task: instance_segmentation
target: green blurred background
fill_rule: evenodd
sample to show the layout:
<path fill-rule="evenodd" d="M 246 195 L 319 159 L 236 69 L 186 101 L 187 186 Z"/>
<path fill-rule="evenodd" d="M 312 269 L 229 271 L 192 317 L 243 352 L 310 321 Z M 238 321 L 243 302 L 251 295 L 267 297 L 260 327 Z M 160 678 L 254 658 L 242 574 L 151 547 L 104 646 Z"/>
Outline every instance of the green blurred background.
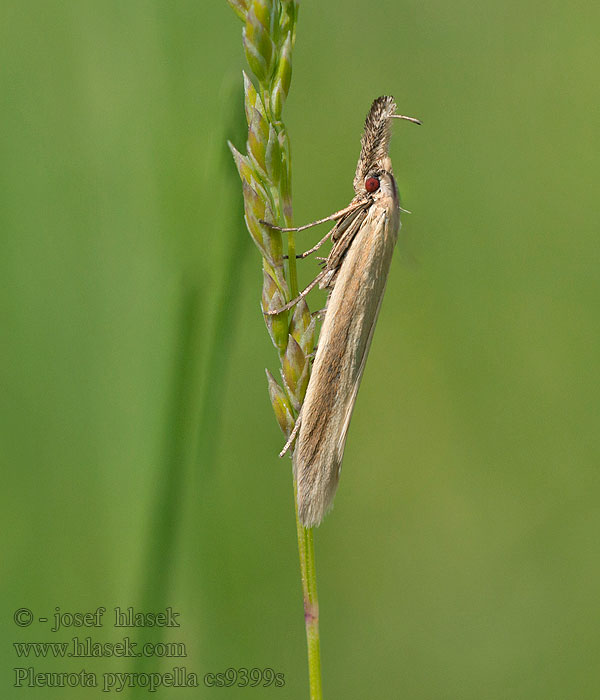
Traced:
<path fill-rule="evenodd" d="M 97 698 L 101 689 L 14 689 L 14 666 L 34 666 L 36 671 L 140 672 L 184 666 L 201 678 L 197 690 L 162 689 L 154 698 L 308 698 L 304 629 L 289 461 L 276 458 L 283 441 L 267 397 L 264 367 L 277 371 L 277 359 L 259 312 L 261 261 L 242 226 L 239 184 L 224 144 L 227 137 L 243 148 L 241 24 L 224 1 L 83 0 L 76 2 L 4 0 L 0 13 L 0 294 L 2 337 L 2 697 Z M 295 220 L 303 224 L 348 203 L 363 120 L 374 96 L 393 94 L 402 112 L 422 118 L 424 127 L 395 123 L 391 151 L 407 214 L 348 440 L 343 475 L 334 510 L 316 534 L 324 689 L 326 698 L 499 699 L 598 698 L 600 683 L 599 432 L 600 330 L 598 155 L 600 144 L 598 5 L 590 2 L 333 2 L 301 4 L 291 92 L 284 114 L 293 143 Z M 75 634 L 113 643 L 124 635 L 113 628 L 49 632 L 49 623 L 18 629 L 11 616 L 21 606 L 50 619 L 57 605 L 64 611 L 93 611 L 99 606 L 179 611 L 180 629 L 128 631 L 134 641 L 184 641 L 187 659 L 17 659 L 12 642 L 69 640 Z M 204 688 L 204 673 L 255 666 L 285 673 L 285 688 Z M 301 281 L 309 281 L 316 263 L 304 262 Z M 146 697 L 149 691 L 124 690 L 121 697 Z"/>

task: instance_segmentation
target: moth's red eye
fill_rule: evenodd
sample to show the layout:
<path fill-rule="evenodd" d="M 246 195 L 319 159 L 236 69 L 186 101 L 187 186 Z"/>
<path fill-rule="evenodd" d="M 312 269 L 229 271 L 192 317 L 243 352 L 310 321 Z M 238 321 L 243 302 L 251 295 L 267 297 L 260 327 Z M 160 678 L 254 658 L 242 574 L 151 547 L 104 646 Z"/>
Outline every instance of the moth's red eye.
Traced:
<path fill-rule="evenodd" d="M 370 177 L 365 180 L 365 188 L 367 192 L 372 193 L 378 190 L 380 185 L 380 180 L 376 177 Z"/>

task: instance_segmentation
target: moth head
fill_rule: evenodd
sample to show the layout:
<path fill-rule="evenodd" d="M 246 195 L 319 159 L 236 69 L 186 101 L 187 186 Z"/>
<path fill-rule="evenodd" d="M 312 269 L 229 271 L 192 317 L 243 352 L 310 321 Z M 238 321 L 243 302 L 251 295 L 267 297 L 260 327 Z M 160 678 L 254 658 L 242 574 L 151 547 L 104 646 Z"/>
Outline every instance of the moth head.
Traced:
<path fill-rule="evenodd" d="M 389 163 L 389 169 L 373 171 L 367 174 L 364 181 L 362 189 L 369 196 L 376 200 L 384 196 L 396 196 L 396 189 L 394 179 L 391 170 L 391 163 Z"/>
<path fill-rule="evenodd" d="M 357 194 L 363 194 L 368 191 L 365 184 L 368 177 L 373 173 L 380 171 L 391 173 L 392 169 L 389 153 L 389 146 L 391 135 L 391 127 L 392 119 L 397 118 L 405 119 L 420 124 L 420 120 L 396 114 L 396 105 L 394 99 L 390 96 L 381 96 L 374 101 L 367 116 L 361 141 L 361 151 L 354 179 L 354 189 Z"/>

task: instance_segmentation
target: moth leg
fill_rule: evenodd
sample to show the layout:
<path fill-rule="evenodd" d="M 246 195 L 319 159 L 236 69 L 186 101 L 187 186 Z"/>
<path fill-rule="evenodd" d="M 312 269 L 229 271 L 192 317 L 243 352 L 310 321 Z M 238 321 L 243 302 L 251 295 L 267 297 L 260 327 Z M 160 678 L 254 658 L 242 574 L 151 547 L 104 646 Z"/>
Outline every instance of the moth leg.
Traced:
<path fill-rule="evenodd" d="M 281 227 L 261 219 L 259 219 L 259 223 L 273 229 L 285 232 L 295 232 L 307 229 L 328 221 L 331 221 L 339 219 L 356 209 L 364 205 L 364 202 L 357 203 L 353 202 L 347 207 L 341 210 L 340 210 L 329 216 L 301 226 L 299 227 Z"/>
<path fill-rule="evenodd" d="M 306 251 L 300 254 L 296 255 L 296 258 L 300 258 L 303 259 L 317 250 L 326 242 L 333 232 L 335 227 L 334 227 L 314 246 Z"/>
<path fill-rule="evenodd" d="M 288 439 L 283 448 L 279 454 L 279 457 L 283 457 L 290 448 L 299 430 L 301 422 L 301 412 L 297 418 L 293 429 Z"/>
<path fill-rule="evenodd" d="M 276 315 L 290 309 L 308 294 L 321 280 L 324 276 L 326 271 L 324 270 L 294 299 L 293 299 L 282 307 L 278 309 L 266 311 L 262 310 L 265 315 Z"/>
<path fill-rule="evenodd" d="M 304 259 L 317 250 L 323 245 L 332 234 L 335 228 L 332 228 L 316 245 L 304 252 L 295 256 L 298 259 Z M 318 257 L 315 259 L 322 261 L 326 261 L 328 258 Z M 282 257 L 285 259 L 289 259 L 289 256 L 287 254 Z"/>
<path fill-rule="evenodd" d="M 320 248 L 327 240 L 331 235 L 335 229 L 332 228 L 317 244 L 310 249 L 300 254 L 296 254 L 296 259 L 303 259 L 305 258 Z M 328 259 L 325 257 L 321 257 L 317 256 L 316 259 L 320 261 L 325 261 Z M 288 254 L 283 255 L 283 259 L 290 259 Z"/>

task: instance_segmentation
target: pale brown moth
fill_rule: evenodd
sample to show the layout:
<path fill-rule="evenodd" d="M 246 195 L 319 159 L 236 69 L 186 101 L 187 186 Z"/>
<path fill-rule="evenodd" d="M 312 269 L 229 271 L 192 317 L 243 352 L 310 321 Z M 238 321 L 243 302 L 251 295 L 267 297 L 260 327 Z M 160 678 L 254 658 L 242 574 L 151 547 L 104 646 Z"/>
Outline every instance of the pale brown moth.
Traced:
<path fill-rule="evenodd" d="M 337 221 L 330 232 L 315 246 L 298 257 L 305 257 L 316 250 L 330 237 L 333 244 L 322 271 L 300 295 L 281 308 L 267 313 L 276 314 L 290 308 L 318 284 L 320 288 L 330 290 L 312 371 L 305 398 L 294 428 L 282 454 L 296 441 L 293 453 L 293 465 L 297 486 L 298 515 L 305 528 L 319 525 L 332 504 L 338 483 L 348 428 L 385 289 L 393 251 L 398 236 L 400 206 L 389 153 L 392 118 L 406 119 L 420 125 L 420 120 L 395 114 L 396 106 L 393 97 L 383 96 L 374 101 L 367 116 L 361 141 L 361 151 L 353 183 L 355 196 L 347 207 L 326 218 L 298 228 L 282 228 L 281 231 L 298 231 L 328 221 Z"/>

